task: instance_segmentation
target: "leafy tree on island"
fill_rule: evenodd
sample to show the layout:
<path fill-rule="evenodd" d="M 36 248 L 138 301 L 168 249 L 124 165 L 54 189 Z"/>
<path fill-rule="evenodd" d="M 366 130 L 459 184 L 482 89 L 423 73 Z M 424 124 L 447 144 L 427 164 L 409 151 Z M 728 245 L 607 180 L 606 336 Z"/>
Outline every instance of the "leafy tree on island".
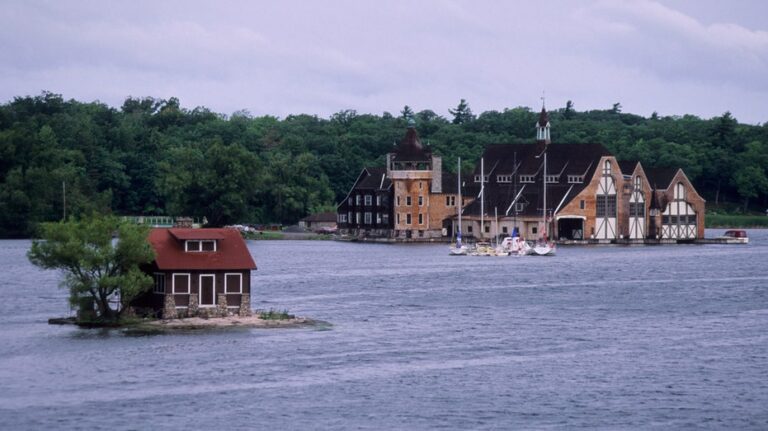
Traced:
<path fill-rule="evenodd" d="M 95 321 L 117 321 L 131 300 L 153 286 L 152 278 L 140 270 L 140 266 L 151 262 L 154 258 L 154 253 L 147 239 L 148 228 L 121 221 L 114 217 L 95 217 L 51 223 L 42 223 L 40 227 L 41 239 L 33 241 L 28 257 L 33 264 L 45 269 L 58 269 L 64 272 L 65 277 L 61 284 L 70 290 L 69 303 L 78 309 L 78 317 L 86 320 L 95 311 Z M 120 306 L 115 310 L 109 305 L 112 298 L 119 298 Z M 117 232 L 117 239 L 112 238 Z"/>

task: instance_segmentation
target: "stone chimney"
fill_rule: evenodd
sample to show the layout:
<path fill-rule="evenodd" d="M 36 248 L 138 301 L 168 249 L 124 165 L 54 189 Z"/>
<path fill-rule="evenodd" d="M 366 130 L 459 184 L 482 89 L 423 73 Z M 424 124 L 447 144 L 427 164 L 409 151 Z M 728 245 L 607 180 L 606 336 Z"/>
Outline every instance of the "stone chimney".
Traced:
<path fill-rule="evenodd" d="M 440 156 L 432 155 L 432 193 L 442 193 L 442 161 Z"/>

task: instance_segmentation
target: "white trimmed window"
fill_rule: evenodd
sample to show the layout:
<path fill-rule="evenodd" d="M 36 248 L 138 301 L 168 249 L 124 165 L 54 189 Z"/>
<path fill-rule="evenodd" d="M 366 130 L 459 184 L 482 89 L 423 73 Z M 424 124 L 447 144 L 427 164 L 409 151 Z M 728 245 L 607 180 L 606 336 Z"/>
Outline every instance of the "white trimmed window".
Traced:
<path fill-rule="evenodd" d="M 379 206 L 381 205 L 381 197 L 382 196 L 378 195 L 376 197 L 376 205 Z"/>
<path fill-rule="evenodd" d="M 360 204 L 360 195 L 356 195 L 355 198 L 355 205 L 359 206 Z"/>
<path fill-rule="evenodd" d="M 346 223 L 347 221 L 347 215 L 345 214 L 339 214 L 339 222 L 342 223 Z"/>
<path fill-rule="evenodd" d="M 584 181 L 584 176 L 576 175 L 569 175 L 568 178 L 568 183 L 571 184 L 576 184 L 583 183 Z"/>
<path fill-rule="evenodd" d="M 225 273 L 225 293 L 230 294 L 238 294 L 242 293 L 242 273 Z"/>
<path fill-rule="evenodd" d="M 364 223 L 367 224 L 371 224 L 372 220 L 372 213 L 370 212 L 365 212 L 364 215 Z"/>
<path fill-rule="evenodd" d="M 355 214 L 355 223 L 359 225 L 361 221 L 361 213 L 357 212 Z"/>
<path fill-rule="evenodd" d="M 348 212 L 348 216 L 346 220 L 348 223 L 352 223 L 353 218 L 353 214 L 350 210 L 350 212 Z"/>
<path fill-rule="evenodd" d="M 419 225 L 423 225 L 424 224 L 423 221 L 423 215 L 424 214 L 420 213 L 418 215 L 418 221 Z"/>
<path fill-rule="evenodd" d="M 418 205 L 421 206 L 423 205 L 423 198 L 422 196 L 418 196 Z"/>
<path fill-rule="evenodd" d="M 368 206 L 372 205 L 372 196 L 370 195 L 365 195 L 364 199 L 364 203 L 367 207 Z"/>
<path fill-rule="evenodd" d="M 384 224 L 388 224 L 389 222 L 389 218 L 388 214 L 384 213 L 382 217 L 382 223 Z"/>
<path fill-rule="evenodd" d="M 202 252 L 217 251 L 217 244 L 215 240 L 185 240 L 185 251 L 190 252 Z"/>
<path fill-rule="evenodd" d="M 376 212 L 376 223 L 381 225 L 382 221 L 381 213 Z"/>
<path fill-rule="evenodd" d="M 165 274 L 163 273 L 154 273 L 154 281 L 153 292 L 157 294 L 164 294 L 165 292 Z"/>
<path fill-rule="evenodd" d="M 559 179 L 559 176 L 557 175 L 547 175 L 546 178 L 546 182 L 549 183 L 558 183 Z"/>
<path fill-rule="evenodd" d="M 190 294 L 190 281 L 191 277 L 189 273 L 174 273 L 172 276 L 172 294 Z"/>
<path fill-rule="evenodd" d="M 474 178 L 474 182 L 479 183 L 480 181 L 480 175 L 475 175 Z M 489 181 L 489 175 L 484 175 L 483 178 L 483 182 L 486 183 Z"/>
<path fill-rule="evenodd" d="M 412 223 L 412 216 L 409 212 L 407 215 L 406 213 L 406 225 L 411 225 Z"/>
<path fill-rule="evenodd" d="M 533 183 L 534 181 L 534 176 L 532 175 L 520 175 L 520 182 L 523 183 Z"/>
<path fill-rule="evenodd" d="M 406 196 L 406 206 L 411 206 L 412 204 L 412 200 L 411 196 Z"/>
<path fill-rule="evenodd" d="M 510 175 L 498 175 L 497 178 L 497 182 L 500 183 L 511 183 L 512 181 L 512 176 Z"/>

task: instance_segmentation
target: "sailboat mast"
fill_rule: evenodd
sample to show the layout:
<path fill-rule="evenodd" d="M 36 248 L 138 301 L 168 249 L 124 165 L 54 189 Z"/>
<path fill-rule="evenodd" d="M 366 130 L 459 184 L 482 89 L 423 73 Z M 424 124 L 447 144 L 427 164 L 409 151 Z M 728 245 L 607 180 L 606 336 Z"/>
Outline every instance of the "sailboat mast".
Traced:
<path fill-rule="evenodd" d="M 481 174 L 480 178 L 481 182 L 481 187 L 480 196 L 481 202 L 480 223 L 480 230 L 479 234 L 481 239 L 483 237 L 484 229 L 484 160 L 485 159 L 481 158 Z"/>
<path fill-rule="evenodd" d="M 543 221 L 544 233 L 546 234 L 547 229 L 546 222 L 546 202 L 547 180 L 547 155 L 544 151 L 544 158 L 543 181 Z"/>
<path fill-rule="evenodd" d="M 458 161 L 458 171 L 457 169 L 458 175 L 458 203 L 457 207 L 458 217 L 458 233 L 461 234 L 462 222 L 462 206 L 463 206 L 462 202 L 461 179 L 461 160 L 459 156 Z"/>

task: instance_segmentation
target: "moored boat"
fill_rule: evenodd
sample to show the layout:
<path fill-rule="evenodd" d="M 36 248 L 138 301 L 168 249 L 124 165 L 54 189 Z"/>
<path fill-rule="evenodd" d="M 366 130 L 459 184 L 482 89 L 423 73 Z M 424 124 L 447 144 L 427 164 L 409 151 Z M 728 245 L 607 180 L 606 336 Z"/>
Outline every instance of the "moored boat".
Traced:
<path fill-rule="evenodd" d="M 749 240 L 746 230 L 739 230 L 733 229 L 735 230 L 728 230 L 719 238 L 724 239 L 726 243 L 733 244 L 748 244 Z"/>

